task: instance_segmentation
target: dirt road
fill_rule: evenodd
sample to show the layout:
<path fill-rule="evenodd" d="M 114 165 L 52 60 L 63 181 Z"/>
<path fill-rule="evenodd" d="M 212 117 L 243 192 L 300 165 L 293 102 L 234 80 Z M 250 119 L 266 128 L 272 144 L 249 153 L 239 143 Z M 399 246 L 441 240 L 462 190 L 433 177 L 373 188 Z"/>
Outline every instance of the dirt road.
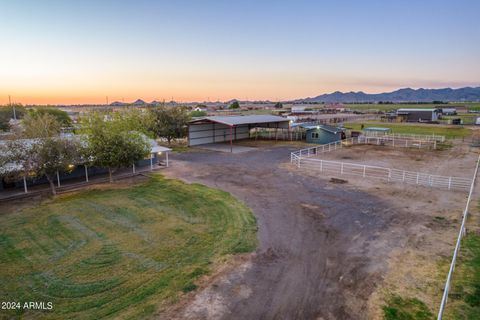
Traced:
<path fill-rule="evenodd" d="M 394 209 L 382 200 L 370 194 L 313 177 L 299 175 L 283 168 L 293 147 L 262 148 L 248 153 L 233 154 L 204 151 L 172 155 L 172 167 L 165 171 L 167 176 L 177 177 L 190 182 L 198 182 L 230 192 L 249 206 L 257 217 L 259 246 L 254 258 L 217 280 L 207 288 L 197 293 L 194 299 L 176 315 L 182 319 L 367 319 L 367 299 L 382 280 L 387 268 L 386 258 L 392 249 L 403 245 L 407 236 L 400 227 L 406 219 L 410 225 L 415 218 L 399 209 Z"/>

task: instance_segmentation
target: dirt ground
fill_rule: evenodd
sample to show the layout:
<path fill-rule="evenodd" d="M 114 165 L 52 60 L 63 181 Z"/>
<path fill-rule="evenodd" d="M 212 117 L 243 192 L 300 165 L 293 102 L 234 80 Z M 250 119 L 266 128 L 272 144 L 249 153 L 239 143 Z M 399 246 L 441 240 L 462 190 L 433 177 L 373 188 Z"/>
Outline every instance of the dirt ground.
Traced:
<path fill-rule="evenodd" d="M 410 148 L 406 149 L 401 147 L 395 148 L 383 146 L 369 145 L 355 145 L 319 154 L 317 158 L 321 159 L 376 166 L 405 170 L 438 175 L 465 177 L 471 178 L 473 172 L 472 169 L 477 157 L 468 145 L 464 144 L 460 144 L 444 150 L 437 150 Z"/>
<path fill-rule="evenodd" d="M 223 272 L 167 316 L 179 319 L 369 319 L 381 317 L 380 307 L 389 292 L 418 296 L 433 308 L 441 287 L 437 268 L 439 261 L 451 255 L 455 237 L 466 197 L 465 193 L 377 182 L 358 184 L 349 181 L 345 184 L 331 183 L 328 176 L 316 176 L 295 169 L 289 164 L 290 152 L 299 149 L 294 146 L 261 147 L 254 151 L 237 154 L 204 151 L 172 154 L 171 166 L 164 174 L 191 182 L 198 182 L 230 192 L 249 206 L 257 217 L 259 246 L 255 254 L 228 272 Z M 435 158 L 439 166 L 449 157 L 448 152 Z M 465 173 L 467 172 L 469 160 L 465 160 Z M 472 172 L 475 163 L 474 159 L 470 164 Z M 165 314 L 158 316 L 165 319 Z"/>

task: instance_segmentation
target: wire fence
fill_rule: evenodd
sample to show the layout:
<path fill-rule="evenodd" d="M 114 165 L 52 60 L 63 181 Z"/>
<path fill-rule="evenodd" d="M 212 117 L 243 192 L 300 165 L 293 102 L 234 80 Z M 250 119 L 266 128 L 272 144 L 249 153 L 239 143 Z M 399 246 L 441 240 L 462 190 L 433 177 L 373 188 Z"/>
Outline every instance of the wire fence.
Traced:
<path fill-rule="evenodd" d="M 361 137 L 351 138 L 324 145 L 299 150 L 291 153 L 291 163 L 296 165 L 297 168 L 303 168 L 312 171 L 346 175 L 358 176 L 364 178 L 370 178 L 379 179 L 390 182 L 398 182 L 408 184 L 417 185 L 448 190 L 469 190 L 472 180 L 468 178 L 449 176 L 443 176 L 391 168 L 338 161 L 326 160 L 315 158 L 320 154 L 333 151 L 356 144 L 370 144 L 373 142 L 379 145 L 388 145 L 396 147 L 401 147 L 436 148 L 436 141 L 420 141 L 409 139 L 397 139 L 390 137 Z"/>
<path fill-rule="evenodd" d="M 452 278 L 461 244 L 461 240 L 466 233 L 466 223 L 468 215 L 468 211 L 475 184 L 477 174 L 480 161 L 480 155 L 479 155 L 473 177 L 471 181 L 470 189 L 465 208 L 463 213 L 463 217 L 461 225 L 457 239 L 456 244 L 453 255 L 446 281 L 439 310 L 437 317 L 437 320 L 442 320 L 444 311 L 447 303 L 449 291 L 451 284 Z"/>

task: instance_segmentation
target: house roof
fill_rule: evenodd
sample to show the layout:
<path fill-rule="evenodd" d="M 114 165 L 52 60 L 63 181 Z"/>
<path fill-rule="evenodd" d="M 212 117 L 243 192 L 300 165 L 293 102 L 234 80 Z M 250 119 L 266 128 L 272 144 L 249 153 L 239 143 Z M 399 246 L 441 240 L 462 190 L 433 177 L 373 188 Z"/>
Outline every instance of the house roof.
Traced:
<path fill-rule="evenodd" d="M 398 112 L 409 112 L 414 111 L 419 112 L 417 111 L 429 112 L 433 112 L 439 109 L 433 108 L 401 108 L 396 111 Z"/>
<path fill-rule="evenodd" d="M 346 130 L 344 128 L 327 125 L 323 125 L 307 124 L 302 124 L 301 127 L 307 130 L 321 129 L 322 130 L 336 134 L 340 132 L 342 132 Z"/>
<path fill-rule="evenodd" d="M 387 132 L 391 131 L 391 128 L 377 127 L 366 127 L 368 128 L 364 128 L 363 131 L 370 131 L 383 132 Z"/>
<path fill-rule="evenodd" d="M 290 120 L 286 118 L 278 116 L 268 115 L 247 115 L 243 116 L 214 116 L 204 117 L 200 119 L 196 119 L 189 122 L 192 123 L 207 121 L 219 123 L 224 124 L 229 126 L 233 126 L 245 124 L 270 123 L 273 122 L 289 122 Z"/>

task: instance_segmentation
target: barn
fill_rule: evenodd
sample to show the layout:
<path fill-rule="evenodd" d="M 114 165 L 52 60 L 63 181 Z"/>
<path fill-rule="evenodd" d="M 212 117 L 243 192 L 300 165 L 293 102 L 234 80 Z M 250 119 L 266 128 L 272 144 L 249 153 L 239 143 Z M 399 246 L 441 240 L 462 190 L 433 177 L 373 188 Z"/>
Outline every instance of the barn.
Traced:
<path fill-rule="evenodd" d="M 234 141 L 249 138 L 251 129 L 258 128 L 289 129 L 290 120 L 279 116 L 267 115 L 246 115 L 244 116 L 211 116 L 193 120 L 188 123 L 188 142 L 189 146 L 217 143 L 228 142 L 232 143 Z"/>
<path fill-rule="evenodd" d="M 397 117 L 399 117 L 403 118 L 408 122 L 434 121 L 438 120 L 439 116 L 440 110 L 435 108 L 424 108 L 420 109 L 408 108 L 404 108 L 402 109 L 398 109 L 397 112 Z"/>

